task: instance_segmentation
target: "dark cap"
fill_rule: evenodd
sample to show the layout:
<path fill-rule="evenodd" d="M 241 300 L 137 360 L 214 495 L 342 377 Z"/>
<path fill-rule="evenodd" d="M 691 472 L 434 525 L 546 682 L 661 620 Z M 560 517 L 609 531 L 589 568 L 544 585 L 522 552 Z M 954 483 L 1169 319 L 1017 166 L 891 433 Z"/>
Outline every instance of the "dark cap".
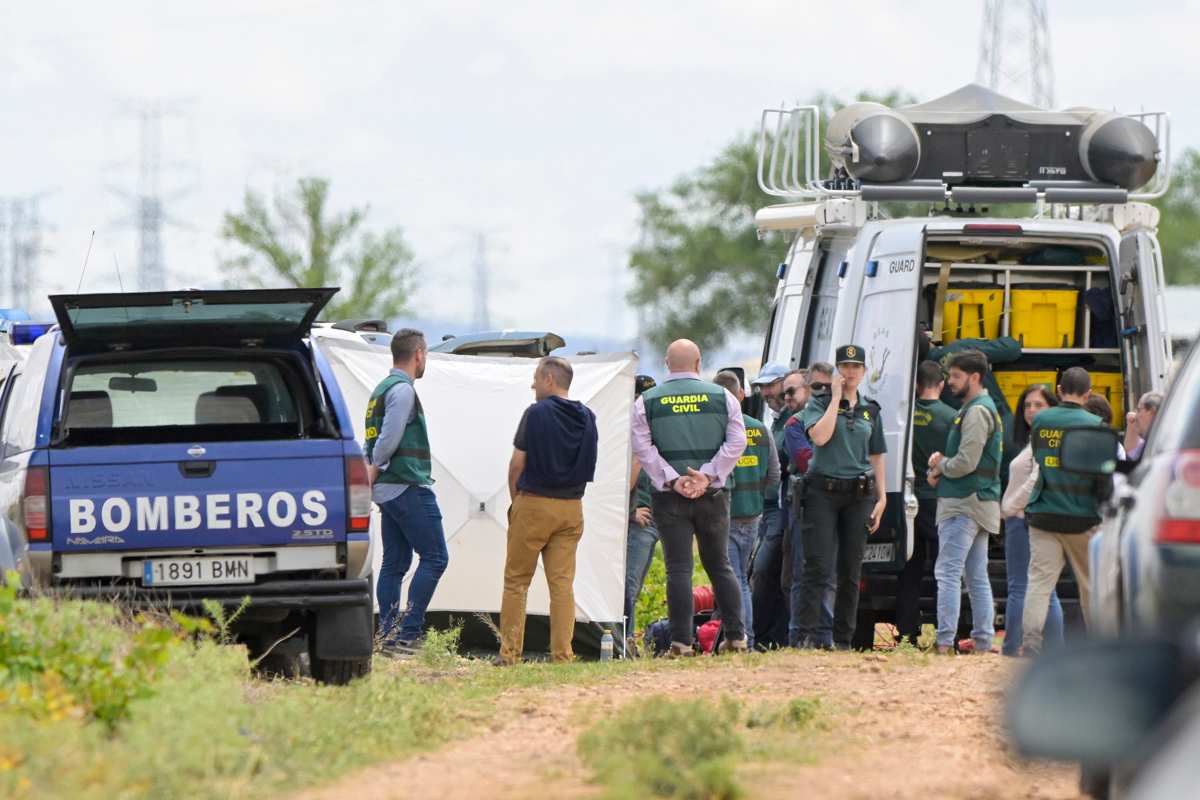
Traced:
<path fill-rule="evenodd" d="M 865 366 L 865 351 L 859 345 L 849 344 L 837 348 L 835 364 L 839 365 L 847 363 L 859 364 Z"/>
<path fill-rule="evenodd" d="M 656 386 L 656 382 L 652 376 L 642 374 L 635 377 L 635 396 L 639 396 L 644 392 Z"/>

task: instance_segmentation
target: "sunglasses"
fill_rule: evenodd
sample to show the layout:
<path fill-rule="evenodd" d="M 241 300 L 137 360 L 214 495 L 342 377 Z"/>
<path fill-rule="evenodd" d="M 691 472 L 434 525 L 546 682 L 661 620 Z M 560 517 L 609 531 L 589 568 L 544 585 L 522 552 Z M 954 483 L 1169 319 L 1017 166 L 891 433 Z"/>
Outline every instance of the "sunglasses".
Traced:
<path fill-rule="evenodd" d="M 797 387 L 790 387 L 783 390 L 783 395 L 786 397 L 791 397 L 795 395 L 799 391 Z"/>

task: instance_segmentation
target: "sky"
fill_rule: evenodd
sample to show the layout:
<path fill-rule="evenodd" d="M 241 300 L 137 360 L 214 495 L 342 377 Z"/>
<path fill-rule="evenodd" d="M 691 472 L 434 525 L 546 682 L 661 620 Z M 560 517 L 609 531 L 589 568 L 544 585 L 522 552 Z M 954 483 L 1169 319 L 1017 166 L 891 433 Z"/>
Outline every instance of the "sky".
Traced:
<path fill-rule="evenodd" d="M 639 3 L 323 2 L 312 0 L 185 3 L 107 1 L 103 3 L 5 3 L 0 11 L 0 197 L 39 195 L 44 234 L 35 294 L 135 288 L 139 247 L 128 198 L 137 188 L 139 146 L 138 109 L 157 102 L 166 111 L 161 125 L 161 190 L 171 222 L 162 233 L 170 286 L 220 286 L 218 262 L 233 252 L 218 236 L 223 211 L 239 208 L 247 186 L 270 194 L 309 174 L 330 178 L 334 208 L 368 205 L 370 228 L 401 227 L 416 255 L 421 275 L 412 304 L 418 317 L 471 320 L 476 235 L 487 235 L 492 324 L 632 338 L 637 321 L 622 299 L 631 282 L 623 266 L 639 227 L 635 193 L 664 186 L 710 160 L 733 136 L 756 128 L 761 109 L 827 92 L 847 98 L 860 90 L 904 89 L 925 101 L 975 79 L 983 2 L 955 0 L 839 4 L 740 2 Z M 1111 0 L 1050 0 L 1049 23 L 1057 105 L 1173 112 L 1173 151 L 1200 144 L 1200 60 L 1194 55 L 1200 0 L 1133 4 Z M 79 282 L 92 230 L 96 237 Z"/>

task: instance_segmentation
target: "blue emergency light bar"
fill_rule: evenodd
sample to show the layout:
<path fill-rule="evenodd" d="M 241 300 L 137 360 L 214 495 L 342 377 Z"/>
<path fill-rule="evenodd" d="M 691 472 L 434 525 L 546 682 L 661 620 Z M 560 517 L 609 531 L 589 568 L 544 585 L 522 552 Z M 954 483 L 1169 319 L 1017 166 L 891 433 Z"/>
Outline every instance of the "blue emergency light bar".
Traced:
<path fill-rule="evenodd" d="M 17 345 L 22 345 L 31 344 L 51 329 L 55 323 L 46 322 L 44 323 L 16 323 L 11 326 L 10 335 L 12 344 Z"/>

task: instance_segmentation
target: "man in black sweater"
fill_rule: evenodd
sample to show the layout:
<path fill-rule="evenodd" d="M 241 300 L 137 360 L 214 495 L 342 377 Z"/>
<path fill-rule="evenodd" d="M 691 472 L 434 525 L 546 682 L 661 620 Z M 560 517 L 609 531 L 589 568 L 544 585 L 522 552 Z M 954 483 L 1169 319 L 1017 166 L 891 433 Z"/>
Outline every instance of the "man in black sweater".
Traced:
<path fill-rule="evenodd" d="M 571 662 L 575 611 L 573 591 L 576 550 L 583 531 L 582 498 L 587 484 L 593 480 L 597 457 L 598 436 L 594 414 L 582 403 L 567 399 L 574 372 L 568 361 L 554 356 L 539 361 L 532 386 L 537 402 L 526 410 L 518 427 L 509 468 L 510 509 L 500 626 L 501 635 L 500 664 L 514 664 L 522 659 L 527 591 L 541 556 L 549 588 L 550 602 L 551 654 L 555 662 Z"/>

